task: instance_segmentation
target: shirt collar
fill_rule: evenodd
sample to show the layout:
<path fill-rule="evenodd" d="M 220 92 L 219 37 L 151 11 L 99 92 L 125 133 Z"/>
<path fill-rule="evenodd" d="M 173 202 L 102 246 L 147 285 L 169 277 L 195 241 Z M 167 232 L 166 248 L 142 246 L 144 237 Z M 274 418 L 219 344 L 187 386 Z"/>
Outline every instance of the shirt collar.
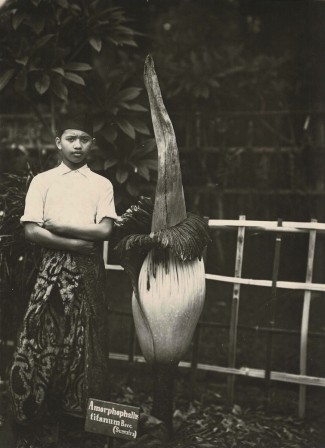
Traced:
<path fill-rule="evenodd" d="M 58 172 L 63 175 L 63 174 L 67 174 L 74 171 L 78 172 L 86 176 L 89 174 L 90 170 L 87 164 L 84 165 L 80 168 L 76 170 L 73 170 L 71 169 L 66 165 L 62 162 L 61 163 L 57 168 Z"/>

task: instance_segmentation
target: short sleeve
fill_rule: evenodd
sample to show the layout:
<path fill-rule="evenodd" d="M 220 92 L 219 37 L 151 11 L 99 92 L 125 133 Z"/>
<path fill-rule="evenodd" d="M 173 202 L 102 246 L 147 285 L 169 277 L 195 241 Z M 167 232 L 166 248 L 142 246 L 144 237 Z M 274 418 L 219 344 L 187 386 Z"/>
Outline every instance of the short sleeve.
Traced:
<path fill-rule="evenodd" d="M 113 187 L 111 183 L 107 180 L 103 185 L 100 190 L 99 200 L 98 201 L 96 213 L 96 223 L 100 223 L 102 219 L 106 217 L 114 219 L 117 219 L 117 214 L 116 214 L 114 198 Z"/>
<path fill-rule="evenodd" d="M 34 222 L 42 226 L 44 221 L 44 193 L 41 185 L 36 175 L 32 181 L 26 196 L 25 203 L 24 215 L 21 217 L 20 221 L 21 223 L 30 222 Z"/>

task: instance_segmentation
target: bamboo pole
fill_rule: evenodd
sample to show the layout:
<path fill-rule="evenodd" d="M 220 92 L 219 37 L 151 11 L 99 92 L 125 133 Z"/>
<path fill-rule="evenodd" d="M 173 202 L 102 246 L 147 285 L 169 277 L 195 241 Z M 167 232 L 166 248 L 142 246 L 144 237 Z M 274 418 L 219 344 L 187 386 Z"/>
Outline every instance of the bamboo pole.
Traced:
<path fill-rule="evenodd" d="M 280 252 L 281 248 L 282 236 L 279 232 L 276 235 L 275 250 L 273 263 L 272 282 L 272 287 L 269 328 L 274 329 L 275 325 L 276 302 L 277 296 L 277 284 L 279 268 L 280 260 Z M 272 362 L 273 340 L 273 332 L 269 331 L 267 335 L 266 359 L 265 380 L 265 403 L 267 408 L 269 407 L 270 399 L 270 391 L 271 369 Z M 282 227 L 282 221 L 280 218 L 278 221 L 278 227 Z"/>
<path fill-rule="evenodd" d="M 247 220 L 243 223 L 238 220 L 209 219 L 209 227 L 212 229 L 232 227 L 242 227 L 242 226 L 250 228 L 253 230 L 259 229 L 264 231 L 283 232 L 291 232 L 298 233 L 301 229 L 306 233 L 311 230 L 325 231 L 325 223 L 311 222 L 301 222 L 283 221 L 281 228 L 279 228 L 276 221 L 265 221 Z"/>
<path fill-rule="evenodd" d="M 246 367 L 237 368 L 233 368 L 221 366 L 198 363 L 197 365 L 197 369 L 202 371 L 222 374 L 227 375 L 229 374 L 261 379 L 265 382 L 265 370 Z M 271 371 L 270 377 L 272 381 L 276 381 L 294 384 L 303 384 L 310 386 L 325 387 L 325 378 L 297 374 L 284 372 Z M 128 355 L 119 353 L 110 353 L 110 359 L 112 360 L 125 362 L 128 361 Z M 185 361 L 181 361 L 177 367 L 188 369 L 191 369 L 191 362 Z M 145 363 L 144 357 L 137 354 L 134 358 L 134 363 Z"/>
<path fill-rule="evenodd" d="M 238 316 L 239 310 L 240 288 L 240 283 L 234 283 L 233 289 L 232 304 L 230 323 L 229 340 L 228 363 L 229 367 L 235 367 L 236 361 L 237 336 Z M 243 257 L 245 234 L 245 227 L 238 227 L 237 242 L 236 256 L 235 267 L 235 278 L 241 277 L 242 271 Z M 235 378 L 232 374 L 228 378 L 228 398 L 230 403 L 233 403 L 234 397 L 234 384 Z M 246 216 L 242 215 L 239 218 L 240 221 L 244 221 Z"/>
<path fill-rule="evenodd" d="M 302 317 L 301 329 L 300 352 L 300 375 L 306 375 L 307 365 L 307 353 L 308 331 L 311 295 L 311 290 L 306 290 L 304 294 L 304 299 Z M 311 230 L 309 236 L 309 242 L 307 264 L 306 279 L 306 283 L 311 283 L 312 281 L 314 261 L 316 238 L 316 230 Z M 300 418 L 304 418 L 305 414 L 306 400 L 306 385 L 300 385 L 299 390 L 299 398 L 298 413 Z M 317 220 L 312 220 L 313 224 Z"/>
<path fill-rule="evenodd" d="M 236 282 L 241 284 L 253 286 L 268 287 L 272 287 L 272 281 L 270 280 L 256 279 L 238 278 L 227 276 L 212 274 L 206 274 L 206 279 L 211 280 L 229 283 L 234 283 Z M 310 283 L 287 281 L 277 281 L 277 288 L 285 289 L 300 290 L 306 290 L 324 292 L 325 290 L 325 284 L 321 283 Z"/>
<path fill-rule="evenodd" d="M 211 219 L 208 220 L 209 227 L 213 230 L 218 229 L 227 229 L 231 230 L 232 228 L 245 227 L 251 230 L 269 231 L 277 233 L 279 232 L 288 233 L 307 233 L 311 230 L 316 230 L 322 233 L 325 232 L 325 223 L 318 223 L 317 221 L 305 222 L 283 221 L 281 228 L 279 228 L 276 221 L 266 221 L 246 220 L 243 222 L 240 220 Z M 103 254 L 105 263 L 108 264 L 107 254 L 109 245 L 107 241 L 105 241 L 103 247 Z M 113 269 L 114 269 L 114 265 L 108 265 Z"/>
<path fill-rule="evenodd" d="M 234 277 L 215 274 L 205 274 L 206 280 L 218 281 L 228 283 L 238 283 L 242 285 L 256 286 L 263 287 L 272 287 L 272 280 L 256 279 L 238 278 Z M 277 289 L 307 290 L 321 292 L 325 292 L 325 284 L 321 283 L 309 283 L 289 281 L 277 281 Z M 105 268 L 111 270 L 124 270 L 122 266 L 118 265 L 113 265 L 105 264 Z"/>

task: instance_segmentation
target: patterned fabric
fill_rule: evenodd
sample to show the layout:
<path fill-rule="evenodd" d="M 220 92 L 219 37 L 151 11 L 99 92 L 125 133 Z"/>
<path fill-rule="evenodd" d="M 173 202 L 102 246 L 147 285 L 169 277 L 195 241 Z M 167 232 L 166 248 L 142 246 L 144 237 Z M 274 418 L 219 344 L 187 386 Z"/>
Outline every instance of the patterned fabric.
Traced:
<path fill-rule="evenodd" d="M 61 411 L 83 416 L 88 398 L 107 399 L 108 387 L 107 369 L 108 355 L 107 307 L 104 295 L 104 286 L 105 272 L 100 253 L 92 257 L 68 253 L 68 252 L 43 249 L 43 255 L 38 277 L 26 311 L 9 377 L 9 387 L 14 414 L 18 422 L 32 422 L 39 419 L 48 409 L 52 412 Z"/>

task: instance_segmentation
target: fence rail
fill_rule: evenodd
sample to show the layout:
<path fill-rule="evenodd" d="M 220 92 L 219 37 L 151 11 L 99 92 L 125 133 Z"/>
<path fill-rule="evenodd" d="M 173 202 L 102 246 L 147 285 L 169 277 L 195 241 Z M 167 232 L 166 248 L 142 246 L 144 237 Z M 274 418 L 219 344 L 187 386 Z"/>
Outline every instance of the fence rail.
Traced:
<path fill-rule="evenodd" d="M 206 280 L 230 283 L 234 284 L 231 308 L 230 324 L 226 325 L 208 322 L 199 322 L 193 341 L 192 362 L 180 362 L 180 368 L 191 368 L 194 376 L 196 369 L 228 375 L 228 398 L 233 401 L 234 393 L 234 380 L 236 375 L 264 379 L 266 388 L 266 403 L 269 403 L 269 395 L 270 381 L 277 381 L 295 384 L 299 384 L 299 392 L 298 413 L 301 418 L 305 417 L 306 399 L 306 386 L 318 386 L 325 387 L 325 378 L 306 375 L 307 365 L 308 336 L 325 337 L 325 334 L 309 332 L 309 319 L 311 303 L 311 292 L 316 291 L 325 292 L 325 284 L 312 282 L 317 233 L 325 233 L 325 223 L 319 223 L 314 220 L 310 222 L 260 221 L 247 220 L 242 215 L 239 220 L 209 220 L 210 229 L 227 231 L 233 229 L 237 230 L 237 244 L 234 277 L 206 273 Z M 277 298 L 277 290 L 281 288 L 304 291 L 304 298 L 300 334 L 300 369 L 299 373 L 280 372 L 272 370 L 273 333 L 287 333 L 291 331 L 275 327 L 274 312 L 271 313 L 269 326 L 261 328 L 244 326 L 248 329 L 265 332 L 267 336 L 267 356 L 265 369 L 257 369 L 246 367 L 236 367 L 237 336 L 238 324 L 238 319 L 241 285 L 255 286 L 272 288 L 272 307 L 274 311 Z M 247 232 L 256 230 L 275 233 L 275 249 L 272 279 L 251 279 L 242 277 L 242 266 L 244 255 L 245 240 Z M 306 278 L 305 282 L 285 281 L 278 281 L 278 271 L 283 233 L 295 234 L 300 233 L 309 233 L 309 243 L 307 261 Z M 210 325 L 218 325 L 229 329 L 228 366 L 221 366 L 199 363 L 198 358 L 201 328 Z M 111 353 L 110 357 L 117 360 L 133 362 L 144 362 L 143 357 L 135 355 L 134 332 L 132 328 L 129 354 Z M 122 266 L 110 264 L 108 258 L 108 243 L 104 242 L 103 254 L 106 269 L 122 270 Z M 131 318 L 131 314 L 125 313 Z M 131 319 L 131 327 L 134 323 Z"/>

